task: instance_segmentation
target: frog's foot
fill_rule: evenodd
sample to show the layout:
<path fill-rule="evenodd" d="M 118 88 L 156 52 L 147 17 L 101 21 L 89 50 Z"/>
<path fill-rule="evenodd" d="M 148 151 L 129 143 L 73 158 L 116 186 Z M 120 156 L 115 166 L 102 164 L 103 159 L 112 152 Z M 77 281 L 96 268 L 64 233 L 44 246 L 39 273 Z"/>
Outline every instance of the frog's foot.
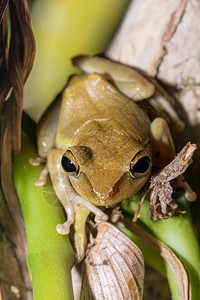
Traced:
<path fill-rule="evenodd" d="M 69 203 L 67 207 L 65 207 L 65 210 L 67 214 L 67 221 L 62 224 L 58 224 L 56 228 L 57 232 L 62 235 L 66 235 L 69 234 L 70 230 L 70 226 L 74 223 L 74 207 L 73 205 Z"/>
<path fill-rule="evenodd" d="M 31 158 L 29 161 L 30 164 L 35 167 L 39 166 L 41 163 L 45 163 L 46 161 L 46 159 L 42 157 L 37 157 L 35 158 Z"/>
<path fill-rule="evenodd" d="M 76 200 L 76 204 L 75 208 L 76 208 L 74 223 L 74 246 L 76 251 L 77 257 L 77 263 L 79 263 L 84 258 L 86 250 L 87 242 L 86 231 L 85 227 L 88 216 L 92 211 L 96 216 L 95 217 L 95 222 L 101 222 L 106 221 L 108 220 L 108 216 L 98 208 L 83 198 L 79 196 Z"/>
<path fill-rule="evenodd" d="M 68 218 L 67 221 L 62 224 L 58 224 L 57 227 L 57 229 L 58 233 L 63 234 L 68 234 L 70 230 L 70 226 L 74 223 L 74 217 L 75 211 L 76 209 L 76 215 L 78 210 L 79 212 L 79 206 L 81 207 L 83 206 L 86 211 L 92 212 L 95 214 L 95 223 L 104 222 L 108 220 L 108 215 L 104 213 L 101 209 L 97 208 L 96 206 L 89 202 L 85 199 L 79 195 L 74 191 L 75 197 L 66 205 L 65 206 L 64 201 L 61 201 L 63 205 Z"/>
<path fill-rule="evenodd" d="M 39 177 L 39 181 L 38 179 L 35 183 L 34 182 L 35 186 L 40 187 L 44 186 L 46 184 L 46 180 L 48 173 L 48 168 L 47 163 L 46 165 L 41 172 Z"/>
<path fill-rule="evenodd" d="M 67 220 L 66 222 L 62 224 L 58 224 L 56 228 L 58 233 L 63 235 L 68 234 L 69 234 L 71 225 L 74 224 L 74 245 L 77 255 L 77 263 L 78 263 L 83 259 L 85 255 L 85 251 L 87 243 L 87 239 L 85 231 L 85 226 L 88 215 L 92 212 L 96 215 L 95 218 L 95 222 L 100 222 L 107 221 L 108 219 L 108 215 L 103 212 L 98 208 L 94 205 L 89 202 L 79 195 L 74 191 L 74 196 L 71 200 L 67 205 L 64 205 L 64 201 L 62 201 L 65 210 L 67 215 Z"/>
<path fill-rule="evenodd" d="M 197 196 L 195 192 L 193 191 L 191 187 L 186 180 L 183 175 L 179 175 L 181 176 L 178 176 L 177 181 L 178 179 L 178 186 L 184 188 L 185 192 L 185 198 L 188 200 L 186 201 L 192 202 L 196 200 Z"/>
<path fill-rule="evenodd" d="M 46 178 L 48 174 L 48 170 L 47 163 L 41 172 L 40 174 L 39 181 L 38 179 L 35 183 L 34 182 L 35 186 L 40 187 L 45 185 L 46 183 Z M 31 158 L 29 161 L 30 164 L 35 167 L 39 166 L 42 163 L 46 163 L 46 158 L 42 157 L 38 157 L 34 158 Z"/>
<path fill-rule="evenodd" d="M 155 119 L 154 119 L 150 127 L 150 137 L 152 149 L 153 165 L 155 167 L 160 169 L 166 166 L 167 165 L 174 159 L 175 155 L 175 149 L 172 137 L 170 131 L 169 127 L 165 119 L 159 117 Z"/>
<path fill-rule="evenodd" d="M 68 221 L 67 221 L 62 224 L 58 224 L 56 227 L 57 232 L 62 235 L 66 235 L 69 234 L 70 230 L 70 227 L 73 222 L 72 223 Z"/>
<path fill-rule="evenodd" d="M 95 222 L 97 223 L 102 222 L 106 222 L 108 219 L 108 215 L 106 214 L 100 209 L 91 203 L 87 200 L 80 196 L 81 195 L 76 194 L 76 196 L 73 200 L 73 202 L 76 202 L 74 203 L 80 204 L 87 208 L 89 211 L 94 213 L 95 215 Z"/>

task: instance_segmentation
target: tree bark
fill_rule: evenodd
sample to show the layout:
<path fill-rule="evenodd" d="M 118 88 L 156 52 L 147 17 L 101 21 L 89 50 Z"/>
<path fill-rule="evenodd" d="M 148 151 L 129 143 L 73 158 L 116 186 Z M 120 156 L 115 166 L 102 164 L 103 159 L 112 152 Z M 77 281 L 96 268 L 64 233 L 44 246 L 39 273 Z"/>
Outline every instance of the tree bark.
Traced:
<path fill-rule="evenodd" d="M 147 0 L 143 1 L 137 0 L 132 0 L 126 15 L 117 34 L 106 52 L 106 56 L 112 59 L 137 68 L 156 78 L 178 102 L 178 108 L 181 117 L 184 121 L 186 125 L 184 131 L 181 133 L 172 132 L 177 150 L 189 141 L 196 143 L 200 145 L 200 63 L 200 6 L 198 0 L 170 0 L 166 1 L 154 0 Z M 187 172 L 186 176 L 195 191 L 199 194 L 200 190 L 199 180 L 200 176 L 200 152 L 196 151 L 194 158 L 194 162 Z M 197 202 L 192 207 L 195 213 L 197 223 L 200 208 Z M 199 229 L 200 224 L 197 224 Z"/>

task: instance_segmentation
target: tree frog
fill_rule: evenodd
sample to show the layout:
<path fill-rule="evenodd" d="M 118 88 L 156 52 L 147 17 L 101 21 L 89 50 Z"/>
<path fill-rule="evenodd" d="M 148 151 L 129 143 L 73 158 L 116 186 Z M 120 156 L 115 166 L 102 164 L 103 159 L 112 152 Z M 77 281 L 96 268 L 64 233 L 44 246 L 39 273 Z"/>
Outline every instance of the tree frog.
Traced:
<path fill-rule="evenodd" d="M 45 178 L 49 171 L 54 189 L 67 214 L 67 221 L 57 226 L 58 233 L 69 234 L 70 225 L 74 223 L 75 233 L 75 245 L 79 262 L 83 257 L 86 243 L 85 224 L 88 214 L 92 211 L 96 216 L 95 221 L 106 221 L 108 217 L 100 207 L 111 206 L 128 198 L 140 190 L 147 182 L 151 173 L 152 165 L 159 167 L 169 163 L 174 157 L 174 147 L 167 123 L 163 118 L 156 118 L 152 123 L 145 110 L 140 103 L 144 99 L 151 99 L 155 94 L 155 85 L 132 68 L 113 62 L 101 57 L 86 57 L 82 56 L 74 59 L 74 64 L 85 72 L 81 74 L 73 76 L 63 92 L 44 114 L 39 124 L 37 133 L 39 157 L 31 162 L 36 165 L 42 161 L 46 160 L 46 165 L 36 185 L 41 186 L 45 184 Z"/>

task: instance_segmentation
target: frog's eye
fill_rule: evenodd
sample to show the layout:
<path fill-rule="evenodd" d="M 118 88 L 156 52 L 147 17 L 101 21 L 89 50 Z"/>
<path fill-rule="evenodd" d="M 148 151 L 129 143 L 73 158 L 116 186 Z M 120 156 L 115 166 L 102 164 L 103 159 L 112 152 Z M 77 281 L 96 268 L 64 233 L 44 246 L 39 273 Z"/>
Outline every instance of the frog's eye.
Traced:
<path fill-rule="evenodd" d="M 62 158 L 61 162 L 63 169 L 67 172 L 71 174 L 69 175 L 75 175 L 77 176 L 79 172 L 79 165 L 76 159 L 72 153 L 71 151 L 67 150 L 64 154 Z"/>
<path fill-rule="evenodd" d="M 141 151 L 139 152 L 138 152 L 131 162 L 130 167 L 130 171 L 132 176 L 137 178 L 142 176 L 148 172 L 151 166 L 151 160 L 150 158 L 145 151 Z"/>

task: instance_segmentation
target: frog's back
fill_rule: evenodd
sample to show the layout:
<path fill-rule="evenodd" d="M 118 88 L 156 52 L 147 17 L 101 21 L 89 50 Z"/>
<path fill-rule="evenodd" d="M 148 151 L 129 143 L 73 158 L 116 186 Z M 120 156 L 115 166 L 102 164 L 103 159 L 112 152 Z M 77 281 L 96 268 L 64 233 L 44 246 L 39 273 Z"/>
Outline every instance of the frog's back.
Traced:
<path fill-rule="evenodd" d="M 112 130 L 104 134 L 103 139 L 117 132 L 118 136 L 122 136 L 122 144 L 125 136 L 134 139 L 143 144 L 147 143 L 149 132 L 149 121 L 146 114 L 140 106 L 130 99 L 124 96 L 111 84 L 101 76 L 97 74 L 91 74 L 87 75 L 79 75 L 72 78 L 68 86 L 64 92 L 59 119 L 57 132 L 56 143 L 57 148 L 64 149 L 70 146 L 74 146 L 82 143 L 83 135 L 89 137 L 98 133 L 102 134 L 108 128 Z"/>

